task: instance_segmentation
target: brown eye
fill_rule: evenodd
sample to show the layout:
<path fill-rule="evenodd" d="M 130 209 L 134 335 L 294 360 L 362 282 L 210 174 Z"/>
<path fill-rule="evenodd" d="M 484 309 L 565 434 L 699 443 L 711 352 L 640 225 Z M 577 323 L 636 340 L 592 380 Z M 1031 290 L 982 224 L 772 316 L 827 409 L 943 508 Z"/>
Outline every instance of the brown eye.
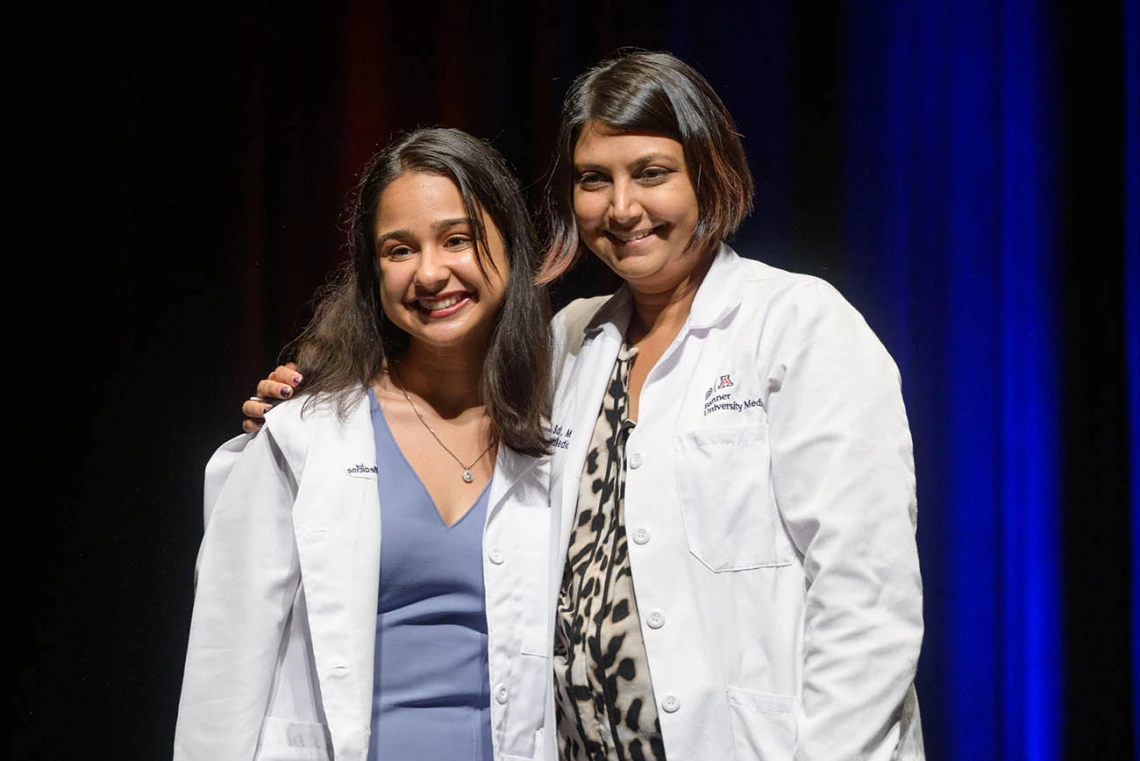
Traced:
<path fill-rule="evenodd" d="M 602 175 L 592 172 L 581 174 L 577 179 L 577 184 L 587 190 L 593 190 L 602 187 L 605 183 L 605 179 Z"/>
<path fill-rule="evenodd" d="M 638 178 L 646 184 L 659 184 L 665 181 L 672 171 L 668 169 L 659 167 L 650 167 L 643 170 L 639 173 Z"/>

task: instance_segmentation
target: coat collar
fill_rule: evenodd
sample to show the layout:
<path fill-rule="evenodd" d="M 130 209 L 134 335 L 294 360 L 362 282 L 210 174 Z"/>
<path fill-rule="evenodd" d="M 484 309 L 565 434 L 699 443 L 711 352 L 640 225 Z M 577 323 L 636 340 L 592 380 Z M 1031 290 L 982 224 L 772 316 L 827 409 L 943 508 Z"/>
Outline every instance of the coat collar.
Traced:
<path fill-rule="evenodd" d="M 734 313 L 739 307 L 743 295 L 745 279 L 741 271 L 742 261 L 738 254 L 726 244 L 721 243 L 693 301 L 688 324 L 689 329 L 709 329 L 717 326 Z"/>
<path fill-rule="evenodd" d="M 585 334 L 587 338 L 593 337 L 603 330 L 609 330 L 619 337 L 624 335 L 633 311 L 633 303 L 631 291 L 624 283 L 597 311 L 585 326 Z"/>
<path fill-rule="evenodd" d="M 709 329 L 717 326 L 738 309 L 742 298 L 745 280 L 741 273 L 742 263 L 741 257 L 725 243 L 721 243 L 695 296 L 685 329 Z M 633 309 L 633 299 L 628 285 L 623 285 L 614 295 L 600 307 L 585 328 L 587 338 L 595 336 L 602 330 L 614 330 L 619 337 L 625 334 Z"/>

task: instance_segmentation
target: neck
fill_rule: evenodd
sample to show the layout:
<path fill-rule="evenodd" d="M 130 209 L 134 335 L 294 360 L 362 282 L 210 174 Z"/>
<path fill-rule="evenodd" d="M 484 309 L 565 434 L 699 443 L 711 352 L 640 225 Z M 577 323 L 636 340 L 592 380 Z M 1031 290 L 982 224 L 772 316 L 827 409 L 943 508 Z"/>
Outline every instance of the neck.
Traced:
<path fill-rule="evenodd" d="M 713 256 L 704 256 L 680 282 L 661 290 L 647 291 L 630 284 L 634 307 L 634 312 L 627 337 L 632 344 L 646 337 L 659 335 L 670 339 L 678 333 L 690 314 L 693 301 L 701 283 L 711 264 Z"/>
<path fill-rule="evenodd" d="M 483 405 L 481 386 L 483 367 L 483 356 L 449 349 L 440 350 L 433 347 L 426 347 L 413 342 L 404 354 L 389 360 L 389 371 L 395 369 L 396 381 L 408 392 L 430 404 L 440 416 L 445 418 L 456 417 L 465 412 Z"/>

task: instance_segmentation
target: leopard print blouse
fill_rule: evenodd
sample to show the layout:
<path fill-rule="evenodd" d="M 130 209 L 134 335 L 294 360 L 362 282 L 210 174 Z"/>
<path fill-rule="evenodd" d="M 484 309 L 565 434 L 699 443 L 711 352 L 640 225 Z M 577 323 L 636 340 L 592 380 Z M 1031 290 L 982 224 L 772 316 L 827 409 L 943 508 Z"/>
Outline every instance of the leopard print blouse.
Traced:
<path fill-rule="evenodd" d="M 610 378 L 608 388 L 594 430 L 579 489 L 575 525 L 570 539 L 557 613 L 554 660 L 559 748 L 561 761 L 665 761 L 657 710 L 632 582 L 624 518 L 625 444 L 636 423 L 628 419 L 628 378 L 635 351 L 623 345 Z"/>

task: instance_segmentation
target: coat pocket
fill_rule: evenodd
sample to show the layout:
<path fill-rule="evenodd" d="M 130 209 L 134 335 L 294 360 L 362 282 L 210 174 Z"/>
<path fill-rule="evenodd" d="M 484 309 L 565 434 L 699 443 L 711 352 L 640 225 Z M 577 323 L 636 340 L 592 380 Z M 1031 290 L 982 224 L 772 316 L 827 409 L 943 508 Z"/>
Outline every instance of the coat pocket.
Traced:
<path fill-rule="evenodd" d="M 797 702 L 794 696 L 758 692 L 729 687 L 726 692 L 732 727 L 736 761 L 785 761 L 791 758 L 794 751 L 797 734 L 796 729 Z"/>
<path fill-rule="evenodd" d="M 770 458 L 766 423 L 739 427 L 689 431 L 674 438 L 677 486 L 690 552 L 715 573 L 787 565 L 793 560 L 788 541 L 780 541 L 783 530 L 770 488 Z"/>
<path fill-rule="evenodd" d="M 264 720 L 257 753 L 255 757 L 256 761 L 332 761 L 332 744 L 325 724 L 292 721 L 268 715 Z"/>

